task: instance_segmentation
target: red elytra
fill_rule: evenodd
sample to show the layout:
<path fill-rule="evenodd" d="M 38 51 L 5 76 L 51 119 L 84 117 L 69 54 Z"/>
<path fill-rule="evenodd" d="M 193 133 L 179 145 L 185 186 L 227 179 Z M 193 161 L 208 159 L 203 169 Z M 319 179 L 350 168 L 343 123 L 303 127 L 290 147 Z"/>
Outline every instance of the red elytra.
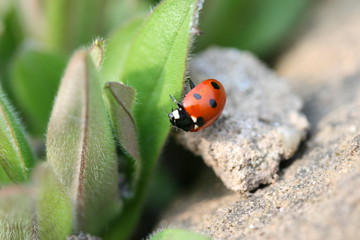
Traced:
<path fill-rule="evenodd" d="M 182 103 L 177 103 L 178 108 L 171 112 L 169 115 L 170 122 L 175 126 L 186 131 L 197 132 L 209 126 L 216 121 L 221 114 L 225 105 L 226 101 L 226 94 L 225 90 L 223 86 L 220 82 L 215 79 L 209 79 L 202 82 L 187 93 Z"/>

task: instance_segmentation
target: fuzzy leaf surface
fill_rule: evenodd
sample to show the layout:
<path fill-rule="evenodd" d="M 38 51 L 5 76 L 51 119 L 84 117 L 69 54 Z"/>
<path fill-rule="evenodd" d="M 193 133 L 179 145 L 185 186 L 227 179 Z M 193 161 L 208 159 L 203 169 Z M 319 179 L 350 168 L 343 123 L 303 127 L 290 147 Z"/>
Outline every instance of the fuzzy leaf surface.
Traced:
<path fill-rule="evenodd" d="M 63 239 L 71 232 L 72 226 L 72 212 L 70 200 L 65 189 L 56 178 L 52 170 L 48 167 L 41 166 L 35 173 L 35 183 L 31 186 L 9 186 L 0 190 L 0 239 L 42 239 L 46 240 Z"/>
<path fill-rule="evenodd" d="M 110 119 L 111 121 L 114 134 L 120 145 L 123 149 L 133 161 L 134 174 L 133 172 L 132 176 L 132 187 L 135 188 L 140 174 L 141 164 L 137 135 L 137 131 L 134 119 L 132 113 L 132 108 L 134 104 L 135 96 L 135 90 L 130 87 L 118 82 L 107 82 L 104 89 L 106 100 L 110 115 Z"/>
<path fill-rule="evenodd" d="M 104 55 L 104 40 L 100 38 L 97 38 L 89 49 L 89 53 L 94 63 L 96 68 L 99 69 L 101 66 L 103 61 Z"/>
<path fill-rule="evenodd" d="M 192 27 L 192 20 L 197 2 L 193 0 L 184 0 L 180 1 L 172 0 L 166 0 L 161 3 L 158 6 L 142 26 L 134 39 L 126 58 L 124 71 L 120 79 L 126 82 L 137 90 L 137 104 L 135 113 L 135 117 L 139 128 L 139 135 L 142 140 L 141 147 L 141 151 L 146 159 L 146 163 L 151 167 L 157 158 L 161 148 L 170 129 L 170 126 L 167 114 L 163 112 L 169 110 L 174 106 L 169 97 L 170 94 L 179 97 L 182 90 L 184 77 L 186 72 L 186 65 L 188 50 L 190 43 L 190 34 Z M 149 121 L 156 119 L 156 123 L 149 127 Z"/>
<path fill-rule="evenodd" d="M 15 57 L 11 72 L 11 86 L 16 102 L 28 123 L 31 133 L 38 136 L 45 134 L 51 111 L 54 100 L 62 74 L 66 65 L 66 58 L 61 55 L 54 53 L 46 52 L 34 49 L 27 48 L 22 51 Z"/>
<path fill-rule="evenodd" d="M 0 239 L 34 239 L 35 235 L 37 232 L 38 227 L 37 223 L 34 219 L 34 213 L 35 207 L 34 198 L 30 189 L 25 187 L 15 186 L 9 186 L 1 189 L 0 190 Z"/>
<path fill-rule="evenodd" d="M 119 79 L 137 90 L 137 99 L 134 114 L 139 136 L 141 157 L 143 161 L 139 187 L 134 200 L 130 202 L 124 207 L 124 211 L 113 233 L 110 233 L 109 239 L 126 239 L 137 219 L 143 200 L 145 191 L 150 177 L 170 129 L 170 124 L 166 112 L 171 110 L 174 106 L 169 97 L 170 94 L 178 98 L 180 97 L 186 72 L 186 66 L 188 53 L 191 42 L 191 32 L 197 21 L 198 8 L 202 4 L 195 0 L 164 0 L 156 7 L 152 13 L 140 28 L 135 36 L 125 59 L 125 67 Z"/>
<path fill-rule="evenodd" d="M 102 92 L 95 67 L 87 51 L 81 50 L 74 54 L 68 65 L 60 86 L 50 120 L 47 137 L 47 156 L 61 182 L 67 187 L 73 201 L 76 224 L 76 230 L 96 234 L 120 208 L 118 188 L 118 179 L 115 146 L 102 96 Z"/>
<path fill-rule="evenodd" d="M 26 139 L 24 131 L 21 124 L 16 115 L 14 110 L 7 99 L 0 84 L 0 185 L 11 182 L 20 182 L 25 181 L 29 178 L 30 171 L 34 164 L 35 160 L 29 145 Z"/>
<path fill-rule="evenodd" d="M 183 229 L 164 229 L 151 236 L 148 240 L 185 240 L 183 239 L 190 240 L 211 240 L 211 238 L 201 234 L 193 232 Z"/>
<path fill-rule="evenodd" d="M 53 169 L 46 163 L 36 169 L 34 176 L 34 188 L 35 194 L 37 215 L 36 216 L 38 224 L 39 239 L 65 239 L 65 236 L 71 233 L 73 225 L 72 206 L 71 201 L 64 185 L 62 185 L 55 175 Z"/>

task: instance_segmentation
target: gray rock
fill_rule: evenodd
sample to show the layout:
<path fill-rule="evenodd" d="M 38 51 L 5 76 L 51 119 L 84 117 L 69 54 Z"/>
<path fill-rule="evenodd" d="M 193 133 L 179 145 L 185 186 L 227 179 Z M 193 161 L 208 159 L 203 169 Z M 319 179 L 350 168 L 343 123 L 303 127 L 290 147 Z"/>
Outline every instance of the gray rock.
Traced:
<path fill-rule="evenodd" d="M 329 115 L 320 123 L 321 128 L 308 143 L 303 156 L 281 172 L 276 183 L 270 185 L 251 194 L 242 194 L 232 192 L 223 188 L 221 184 L 215 180 L 213 175 L 206 175 L 194 193 L 176 201 L 164 217 L 160 224 L 161 227 L 181 227 L 206 234 L 216 239 L 234 240 L 239 239 L 331 239 L 354 239 L 358 239 L 360 220 L 360 192 L 356 191 L 360 185 L 360 120 L 360 112 L 352 109 L 360 107 L 360 102 L 336 110 Z"/>
<path fill-rule="evenodd" d="M 196 154 L 202 156 L 206 164 L 211 167 L 229 189 L 242 192 L 252 190 L 260 185 L 273 182 L 279 167 L 280 161 L 292 157 L 305 135 L 308 128 L 308 122 L 300 110 L 303 102 L 291 92 L 286 82 L 281 79 L 268 69 L 251 54 L 234 49 L 223 49 L 214 47 L 196 56 L 192 64 L 192 79 L 196 82 L 210 78 L 215 78 L 222 82 L 227 92 L 227 102 L 222 117 L 212 126 L 197 133 L 178 132 L 177 139 L 180 143 Z"/>
<path fill-rule="evenodd" d="M 299 239 L 359 239 L 360 231 L 360 158 L 360 12 L 360 2 L 356 0 L 328 0 L 320 1 L 318 6 L 309 17 L 305 28 L 298 40 L 281 59 L 277 67 L 280 74 L 287 78 L 292 88 L 305 100 L 305 112 L 312 126 L 311 136 L 305 145 L 280 172 L 276 182 L 253 193 L 238 193 L 229 191 L 209 172 L 201 180 L 193 193 L 176 201 L 165 214 L 159 225 L 163 227 L 174 226 L 190 229 L 210 235 L 215 239 L 288 239 L 292 240 Z"/>

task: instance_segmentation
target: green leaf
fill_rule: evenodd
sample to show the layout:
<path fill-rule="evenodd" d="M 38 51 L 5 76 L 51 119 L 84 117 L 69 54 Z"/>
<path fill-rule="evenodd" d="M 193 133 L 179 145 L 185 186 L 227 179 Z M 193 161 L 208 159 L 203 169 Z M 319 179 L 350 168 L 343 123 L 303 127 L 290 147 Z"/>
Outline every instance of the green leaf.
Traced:
<path fill-rule="evenodd" d="M 14 60 L 11 71 L 11 88 L 16 102 L 28 123 L 30 132 L 35 135 L 40 136 L 45 134 L 51 111 L 52 106 L 61 77 L 66 64 L 66 58 L 59 54 L 41 51 L 39 50 L 26 48 L 17 55 Z"/>
<path fill-rule="evenodd" d="M 139 135 L 142 140 L 141 147 L 141 151 L 148 160 L 146 163 L 152 166 L 157 158 L 170 128 L 169 120 L 164 110 L 170 110 L 173 105 L 169 97 L 170 94 L 180 97 L 185 76 L 187 55 L 190 42 L 190 32 L 192 28 L 192 20 L 197 3 L 193 0 L 184 0 L 180 1 L 172 0 L 167 0 L 160 3 L 137 34 L 129 51 L 125 64 L 124 72 L 120 78 L 121 80 L 126 82 L 137 90 L 137 104 L 135 113 L 135 117 L 139 127 Z M 156 124 L 152 124 L 149 128 L 149 121 L 156 119 Z"/>
<path fill-rule="evenodd" d="M 72 226 L 72 212 L 70 200 L 65 189 L 56 178 L 51 168 L 47 166 L 42 166 L 35 172 L 35 184 L 32 186 L 10 186 L 0 190 L 0 239 L 45 239 L 43 240 L 64 239 L 71 232 Z"/>
<path fill-rule="evenodd" d="M 135 96 L 135 91 L 134 89 L 123 84 L 118 82 L 107 82 L 104 89 L 106 100 L 110 115 L 110 119 L 112 124 L 112 128 L 116 138 L 120 145 L 123 149 L 133 161 L 134 174 L 133 172 L 132 176 L 132 186 L 134 190 L 139 178 L 141 167 L 141 162 L 138 143 L 137 135 L 137 131 L 135 123 L 132 113 L 132 108 L 134 104 Z"/>
<path fill-rule="evenodd" d="M 149 238 L 148 240 L 185 240 L 183 239 L 190 240 L 211 240 L 211 238 L 201 234 L 192 232 L 184 229 L 165 229 L 158 232 Z"/>
<path fill-rule="evenodd" d="M 5 183 L 27 181 L 30 171 L 34 164 L 35 160 L 25 136 L 22 126 L 9 102 L 8 101 L 0 85 L 0 186 Z"/>
<path fill-rule="evenodd" d="M 37 224 L 33 218 L 33 211 L 35 207 L 33 201 L 34 201 L 33 196 L 30 189 L 22 186 L 11 186 L 0 189 L 0 239 L 29 239 L 33 238 L 37 230 Z"/>
<path fill-rule="evenodd" d="M 170 129 L 170 125 L 166 111 L 170 110 L 173 104 L 169 97 L 170 94 L 176 97 L 180 97 L 186 72 L 186 66 L 188 54 L 191 42 L 191 33 L 197 22 L 198 7 L 202 4 L 195 0 L 166 0 L 160 3 L 138 31 L 128 52 L 125 62 L 125 67 L 120 79 L 127 84 L 135 88 L 137 92 L 137 99 L 134 113 L 140 141 L 140 151 L 143 162 L 139 187 L 134 199 L 126 204 L 122 215 L 111 232 L 106 236 L 110 239 L 126 239 L 135 224 L 143 202 L 146 189 L 155 165 Z"/>
<path fill-rule="evenodd" d="M 206 34 L 199 38 L 198 45 L 200 50 L 204 49 L 210 45 L 231 46 L 252 51 L 262 57 L 266 57 L 273 53 L 280 47 L 286 37 L 292 30 L 302 14 L 311 1 L 309 0 L 279 0 L 275 1 L 271 0 L 255 0 L 251 1 L 245 0 L 238 0 L 236 1 L 210 1 L 205 4 L 203 17 L 201 20 L 200 29 Z"/>
<path fill-rule="evenodd" d="M 74 203 L 74 208 L 77 230 L 95 234 L 102 228 L 113 215 L 117 213 L 120 207 L 118 188 L 118 179 L 115 146 L 102 96 L 102 92 L 95 67 L 87 51 L 81 50 L 74 54 L 68 65 L 60 86 L 50 120 L 47 137 L 47 156 L 60 180 L 67 188 Z"/>
<path fill-rule="evenodd" d="M 51 49 L 59 51 L 67 50 L 67 42 L 66 38 L 70 37 L 66 32 L 68 27 L 67 25 L 66 16 L 71 16 L 70 11 L 72 10 L 70 4 L 72 0 L 43 0 L 43 7 L 42 12 L 43 10 L 46 25 L 46 29 L 44 38 L 44 42 L 45 46 L 47 46 Z M 77 17 L 77 15 L 71 15 Z"/>
<path fill-rule="evenodd" d="M 136 33 L 140 26 L 144 22 L 143 18 L 136 18 L 120 28 L 112 34 L 109 41 L 106 46 L 105 51 L 105 58 L 101 68 L 101 72 L 102 80 L 104 84 L 109 81 L 119 81 L 119 78 L 122 74 L 124 67 L 124 62 L 126 58 L 130 45 Z"/>
<path fill-rule="evenodd" d="M 37 169 L 34 175 L 35 184 L 34 185 L 36 197 L 36 205 L 37 213 L 36 220 L 38 224 L 39 239 L 47 239 L 51 240 L 56 239 L 64 239 L 70 232 L 71 234 L 73 224 L 72 207 L 70 199 L 65 187 L 57 179 L 53 170 L 47 163 L 45 163 Z"/>
<path fill-rule="evenodd" d="M 18 15 L 13 6 L 14 5 L 14 1 L 2 0 L 0 4 L 0 65 L 0 76 L 2 85 L 4 89 L 8 92 L 9 87 L 8 68 L 11 62 L 13 56 L 18 46 L 23 39 L 23 32 L 20 24 L 18 20 Z"/>
<path fill-rule="evenodd" d="M 104 47 L 105 43 L 103 39 L 101 38 L 97 38 L 89 49 L 89 53 L 97 69 L 98 69 L 101 67 L 104 57 Z"/>

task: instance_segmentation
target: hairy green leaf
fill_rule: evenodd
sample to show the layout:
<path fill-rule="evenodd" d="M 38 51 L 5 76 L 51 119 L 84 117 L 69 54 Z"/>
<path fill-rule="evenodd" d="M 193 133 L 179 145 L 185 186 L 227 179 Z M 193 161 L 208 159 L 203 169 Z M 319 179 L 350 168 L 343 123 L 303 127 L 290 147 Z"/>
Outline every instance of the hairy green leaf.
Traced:
<path fill-rule="evenodd" d="M 190 240 L 211 240 L 211 238 L 201 234 L 192 232 L 184 229 L 165 229 L 156 233 L 150 237 L 149 238 L 148 240 L 185 240 L 183 239 Z"/>
<path fill-rule="evenodd" d="M 139 178 L 141 166 L 141 162 L 138 144 L 137 131 L 134 119 L 132 113 L 132 108 L 134 104 L 135 96 L 135 90 L 130 87 L 118 82 L 107 82 L 105 86 L 104 91 L 112 125 L 113 131 L 117 140 L 120 145 L 133 161 L 134 168 L 134 172 L 132 175 L 132 186 L 134 190 Z"/>
<path fill-rule="evenodd" d="M 36 239 L 38 228 L 35 215 L 36 214 L 35 207 L 34 198 L 33 194 L 29 188 L 21 186 L 11 186 L 0 189 L 0 239 Z"/>
<path fill-rule="evenodd" d="M 19 182 L 27 180 L 31 169 L 33 166 L 35 160 L 25 136 L 22 126 L 9 102 L 8 101 L 0 85 L 0 185 L 10 182 Z"/>
<path fill-rule="evenodd" d="M 109 41 L 106 46 L 105 51 L 105 56 L 104 61 L 101 68 L 101 72 L 102 80 L 104 84 L 110 81 L 119 81 L 119 77 L 123 74 L 122 73 L 124 66 L 124 62 L 126 58 L 128 50 L 133 38 L 140 26 L 144 22 L 143 18 L 136 18 L 123 26 L 113 33 Z"/>
<path fill-rule="evenodd" d="M 119 79 L 135 88 L 137 92 L 137 99 L 134 113 L 139 135 L 141 157 L 143 162 L 139 187 L 134 200 L 130 202 L 124 207 L 124 211 L 122 215 L 113 231 L 109 233 L 109 239 L 126 239 L 135 223 L 143 202 L 144 196 L 151 174 L 170 129 L 170 125 L 167 116 L 166 111 L 170 111 L 173 106 L 169 96 L 170 94 L 176 97 L 180 97 L 186 72 L 186 66 L 189 48 L 191 43 L 191 33 L 197 22 L 198 9 L 202 4 L 195 0 L 166 0 L 160 3 L 138 31 L 134 38 L 125 60 L 125 66 L 122 74 Z"/>
<path fill-rule="evenodd" d="M 11 71 L 11 86 L 13 94 L 17 104 L 24 115 L 25 119 L 29 125 L 29 129 L 32 134 L 39 136 L 45 134 L 51 111 L 52 106 L 61 77 L 66 64 L 66 58 L 55 53 L 46 52 L 34 49 L 26 48 L 18 54 L 14 60 Z"/>
<path fill-rule="evenodd" d="M 120 208 L 119 195 L 117 186 L 118 180 L 115 146 L 102 96 L 102 92 L 95 67 L 87 51 L 79 50 L 70 60 L 60 86 L 50 120 L 47 137 L 47 156 L 61 182 L 68 188 L 74 203 L 74 209 L 76 221 L 76 230 L 96 234 Z"/>
<path fill-rule="evenodd" d="M 71 232 L 72 226 L 72 212 L 70 199 L 64 187 L 56 178 L 51 168 L 43 165 L 35 172 L 35 183 L 31 186 L 10 186 L 0 190 L 0 239 L 42 239 L 46 240 L 63 239 Z"/>
<path fill-rule="evenodd" d="M 36 201 L 37 217 L 39 239 L 47 239 L 51 240 L 56 239 L 63 239 L 72 231 L 72 221 L 73 221 L 71 201 L 64 185 L 63 186 L 56 177 L 52 168 L 46 162 L 35 171 L 34 178 L 35 183 L 34 188 Z"/>

